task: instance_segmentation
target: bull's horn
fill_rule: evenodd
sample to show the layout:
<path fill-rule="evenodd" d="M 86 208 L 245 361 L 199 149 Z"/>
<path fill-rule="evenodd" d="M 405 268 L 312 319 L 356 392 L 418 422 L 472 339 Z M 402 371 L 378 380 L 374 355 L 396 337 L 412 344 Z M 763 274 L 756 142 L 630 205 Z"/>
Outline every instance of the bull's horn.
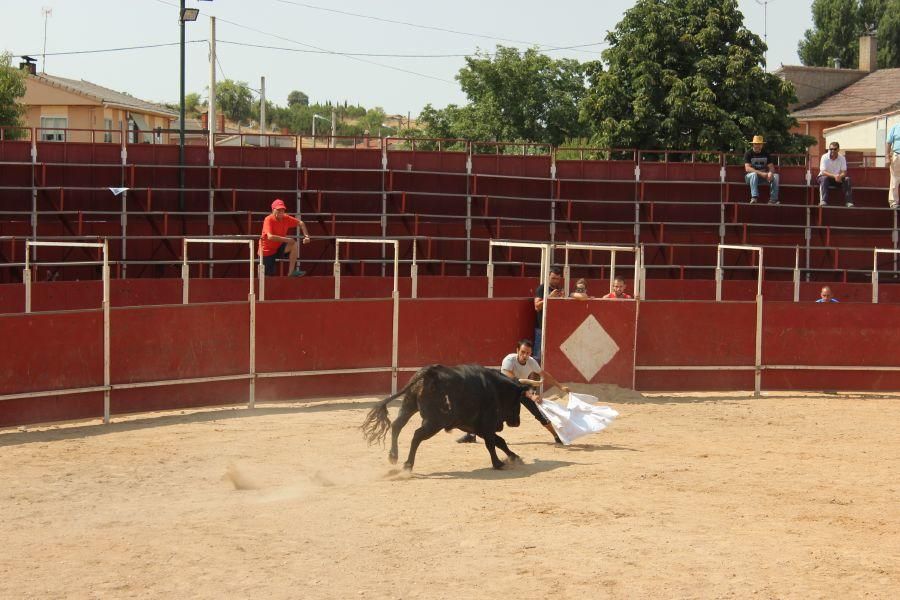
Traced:
<path fill-rule="evenodd" d="M 541 381 L 538 381 L 525 378 L 520 378 L 519 381 L 522 384 L 529 385 L 533 387 L 540 387 L 541 385 Z"/>

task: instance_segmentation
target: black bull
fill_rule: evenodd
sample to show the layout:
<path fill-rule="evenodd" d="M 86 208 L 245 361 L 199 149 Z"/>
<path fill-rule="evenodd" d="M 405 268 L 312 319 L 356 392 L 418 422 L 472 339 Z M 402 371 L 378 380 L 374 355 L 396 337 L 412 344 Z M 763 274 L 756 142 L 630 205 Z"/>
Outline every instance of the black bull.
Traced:
<path fill-rule="evenodd" d="M 361 428 L 369 444 L 383 442 L 389 427 L 391 428 L 391 445 L 388 457 L 392 464 L 398 461 L 398 434 L 416 412 L 421 413 L 422 425 L 414 432 L 404 469 L 412 470 L 418 445 L 443 429 L 447 431 L 456 428 L 483 438 L 494 468 L 501 469 L 505 464 L 497 458 L 496 447 L 507 454 L 510 463 L 520 460 L 497 433 L 503 429 L 504 423 L 516 428 L 520 423 L 520 397 L 529 388 L 495 370 L 473 365 L 456 366 L 430 365 L 419 370 L 402 390 L 378 403 L 368 414 Z M 392 425 L 388 415 L 387 404 L 402 396 L 403 401 L 399 414 Z"/>

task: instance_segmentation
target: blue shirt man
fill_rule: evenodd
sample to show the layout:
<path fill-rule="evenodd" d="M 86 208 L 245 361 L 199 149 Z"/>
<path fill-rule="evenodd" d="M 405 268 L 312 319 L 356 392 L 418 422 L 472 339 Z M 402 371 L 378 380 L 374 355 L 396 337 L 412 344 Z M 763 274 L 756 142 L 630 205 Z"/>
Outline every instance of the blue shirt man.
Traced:
<path fill-rule="evenodd" d="M 831 288 L 828 286 L 824 286 L 821 290 L 820 294 L 820 298 L 815 301 L 818 303 L 835 303 L 839 302 L 833 295 Z"/>
<path fill-rule="evenodd" d="M 900 208 L 900 197 L 898 197 L 898 186 L 900 186 L 900 122 L 897 122 L 889 131 L 886 138 L 886 148 L 885 153 L 889 168 L 890 174 L 889 204 L 892 209 Z"/>

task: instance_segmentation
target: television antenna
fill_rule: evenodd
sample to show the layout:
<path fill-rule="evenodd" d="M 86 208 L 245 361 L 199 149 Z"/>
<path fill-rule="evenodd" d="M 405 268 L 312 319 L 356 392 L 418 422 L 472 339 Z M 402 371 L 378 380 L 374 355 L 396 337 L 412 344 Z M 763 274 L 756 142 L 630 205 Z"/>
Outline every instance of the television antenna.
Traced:
<path fill-rule="evenodd" d="M 767 32 L 767 5 L 775 0 L 755 0 L 756 3 L 764 8 L 764 42 L 766 45 L 766 49 L 764 55 L 764 64 L 767 69 L 767 55 L 768 51 Z"/>
<path fill-rule="evenodd" d="M 48 19 L 52 14 L 52 8 L 46 6 L 41 8 L 41 12 L 44 19 L 44 30 L 43 47 L 41 65 L 41 72 L 46 74 L 46 52 L 47 30 L 47 25 Z"/>

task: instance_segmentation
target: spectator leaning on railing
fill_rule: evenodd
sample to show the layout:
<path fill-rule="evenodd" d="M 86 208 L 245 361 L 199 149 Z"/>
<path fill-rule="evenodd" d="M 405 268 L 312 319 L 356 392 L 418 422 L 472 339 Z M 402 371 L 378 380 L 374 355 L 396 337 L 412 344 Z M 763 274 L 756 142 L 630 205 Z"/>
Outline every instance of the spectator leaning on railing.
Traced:
<path fill-rule="evenodd" d="M 273 276 L 276 272 L 276 259 L 288 256 L 289 260 L 289 277 L 300 277 L 306 274 L 297 265 L 299 249 L 294 238 L 287 237 L 287 233 L 291 228 L 299 226 L 303 233 L 302 244 L 308 244 L 311 240 L 305 224 L 301 220 L 286 214 L 286 205 L 281 199 L 277 199 L 271 203 L 272 213 L 265 218 L 260 239 L 258 252 L 261 257 L 265 267 L 265 276 Z"/>
<path fill-rule="evenodd" d="M 817 178 L 820 194 L 819 206 L 826 206 L 830 188 L 839 187 L 843 189 L 846 207 L 853 207 L 851 183 L 850 178 L 847 174 L 847 165 L 846 158 L 838 152 L 840 147 L 838 142 L 832 142 L 829 146 L 829 152 L 821 157 L 820 164 L 820 170 Z"/>

